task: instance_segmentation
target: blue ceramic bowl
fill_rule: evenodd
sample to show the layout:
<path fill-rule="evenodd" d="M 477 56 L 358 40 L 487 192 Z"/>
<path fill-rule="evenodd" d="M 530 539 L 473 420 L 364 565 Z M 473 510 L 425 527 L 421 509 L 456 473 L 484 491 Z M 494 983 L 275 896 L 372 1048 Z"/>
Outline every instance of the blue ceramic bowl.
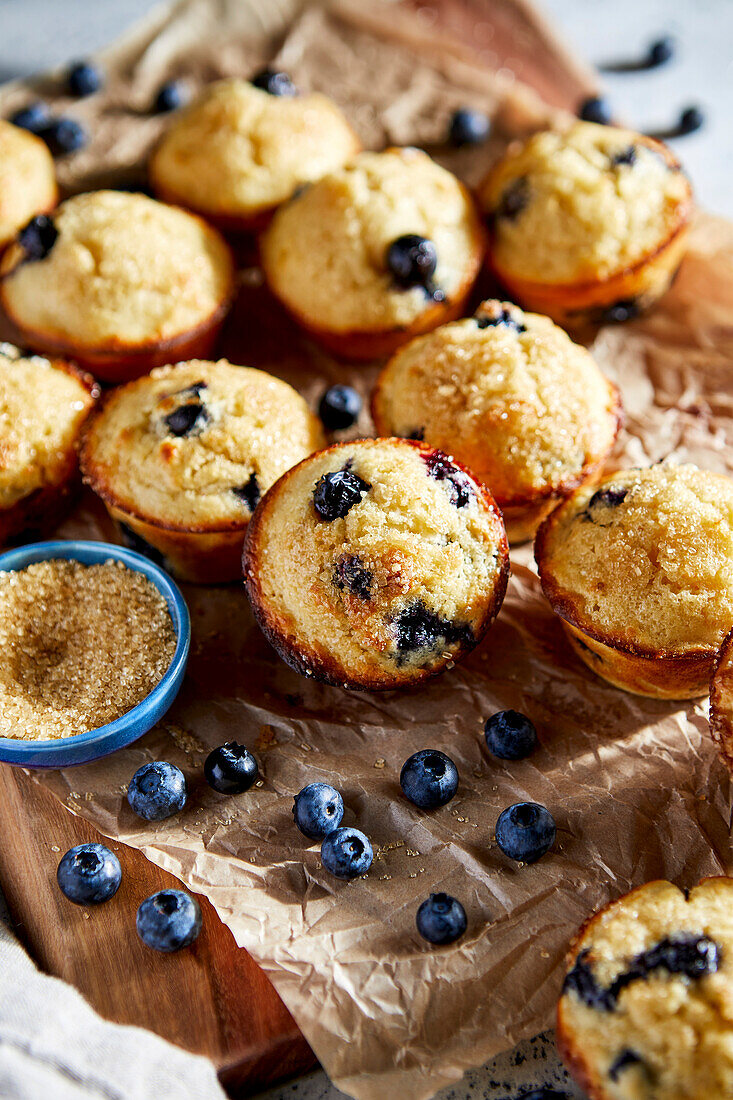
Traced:
<path fill-rule="evenodd" d="M 166 600 L 176 636 L 176 648 L 170 665 L 162 680 L 142 702 L 118 719 L 101 727 L 73 737 L 46 740 L 26 741 L 0 737 L 0 761 L 31 768 L 48 767 L 56 768 L 85 763 L 95 760 L 130 744 L 154 726 L 171 706 L 179 691 L 184 677 L 190 646 L 190 617 L 182 594 L 169 575 L 145 557 L 128 549 L 107 543 L 90 541 L 48 541 L 16 548 L 0 555 L 0 571 L 19 570 L 35 562 L 54 558 L 73 559 L 86 564 L 97 564 L 112 559 L 119 560 L 131 569 L 142 573 L 156 586 Z"/>

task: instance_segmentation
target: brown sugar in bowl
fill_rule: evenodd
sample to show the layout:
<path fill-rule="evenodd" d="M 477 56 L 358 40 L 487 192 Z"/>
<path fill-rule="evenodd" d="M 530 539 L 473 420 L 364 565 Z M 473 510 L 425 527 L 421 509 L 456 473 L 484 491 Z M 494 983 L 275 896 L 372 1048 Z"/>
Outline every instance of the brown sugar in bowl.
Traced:
<path fill-rule="evenodd" d="M 233 254 L 219 233 L 197 216 L 137 194 L 101 191 L 76 196 L 61 204 L 52 219 L 55 236 L 48 237 L 44 256 L 30 256 L 17 240 L 7 251 L 0 266 L 0 302 L 28 346 L 41 352 L 71 358 L 106 382 L 124 382 L 165 363 L 210 354 L 235 293 Z"/>

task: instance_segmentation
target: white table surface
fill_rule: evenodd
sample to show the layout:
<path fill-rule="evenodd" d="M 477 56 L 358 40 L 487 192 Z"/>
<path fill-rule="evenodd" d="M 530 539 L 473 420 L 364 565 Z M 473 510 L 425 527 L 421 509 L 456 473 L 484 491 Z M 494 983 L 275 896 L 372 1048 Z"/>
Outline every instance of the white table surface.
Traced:
<path fill-rule="evenodd" d="M 695 104 L 703 109 L 708 123 L 700 132 L 671 142 L 692 177 L 700 203 L 715 212 L 733 216 L 733 188 L 730 184 L 730 166 L 733 161 L 733 1 L 723 0 L 544 0 L 544 8 L 578 54 L 593 64 L 630 59 L 642 54 L 649 42 L 663 34 L 674 34 L 678 48 L 674 61 L 655 71 L 603 76 L 616 115 L 641 131 L 671 126 L 682 108 Z M 26 75 L 75 59 L 110 41 L 154 5 L 149 0 L 0 0 L 0 81 Z M 573 1098 L 580 1096 L 567 1082 L 550 1040 L 535 1039 L 465 1077 L 460 1084 L 442 1091 L 440 1100 L 513 1100 L 525 1090 L 543 1085 L 563 1089 Z M 266 1093 L 268 1100 L 337 1100 L 341 1095 L 321 1072 Z"/>

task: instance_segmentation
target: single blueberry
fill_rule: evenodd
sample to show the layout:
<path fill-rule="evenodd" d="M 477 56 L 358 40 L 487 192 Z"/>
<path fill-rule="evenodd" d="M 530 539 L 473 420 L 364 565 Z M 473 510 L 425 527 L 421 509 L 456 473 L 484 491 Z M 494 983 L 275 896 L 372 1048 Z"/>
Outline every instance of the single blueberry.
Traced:
<path fill-rule="evenodd" d="M 179 80 L 172 80 L 165 83 L 159 88 L 155 101 L 155 112 L 160 113 L 169 113 L 186 105 L 190 97 L 187 85 Z"/>
<path fill-rule="evenodd" d="M 565 977 L 562 989 L 563 996 L 569 992 L 574 992 L 586 1006 L 601 1011 L 612 1011 L 615 1007 L 615 997 L 611 992 L 599 984 L 588 962 L 589 950 L 585 948 L 578 956 L 575 963 Z"/>
<path fill-rule="evenodd" d="M 607 98 L 600 96 L 590 96 L 583 100 L 579 107 L 578 114 L 579 118 L 584 121 L 605 125 L 611 124 L 611 110 Z"/>
<path fill-rule="evenodd" d="M 451 944 L 460 938 L 466 930 L 467 920 L 464 908 L 459 901 L 445 893 L 433 893 L 419 906 L 416 916 L 416 926 L 421 936 L 432 944 L 441 945 Z"/>
<path fill-rule="evenodd" d="M 616 301 L 609 306 L 601 309 L 597 315 L 597 320 L 602 324 L 620 324 L 634 319 L 639 316 L 640 311 L 638 303 L 635 299 L 630 298 Z"/>
<path fill-rule="evenodd" d="M 137 910 L 136 925 L 138 936 L 148 947 L 161 952 L 170 953 L 188 946 L 198 937 L 202 923 L 201 911 L 198 902 L 188 894 L 180 890 L 166 889 L 150 896 L 143 901 Z"/>
<path fill-rule="evenodd" d="M 360 502 L 364 494 L 372 487 L 349 469 L 346 468 L 322 475 L 319 479 L 313 491 L 314 508 L 320 518 L 327 522 L 346 516 L 352 507 Z"/>
<path fill-rule="evenodd" d="M 438 481 L 446 481 L 448 485 L 450 502 L 457 508 L 462 508 L 468 505 L 475 495 L 471 482 L 467 475 L 459 468 L 441 450 L 435 450 L 429 454 L 420 454 L 427 467 L 428 475 Z"/>
<path fill-rule="evenodd" d="M 647 61 L 648 67 L 658 67 L 668 62 L 673 57 L 675 50 L 675 40 L 670 36 L 665 36 L 651 43 L 648 53 Z"/>
<path fill-rule="evenodd" d="M 71 95 L 79 97 L 88 96 L 98 91 L 103 86 L 104 80 L 102 73 L 99 68 L 90 62 L 82 61 L 71 66 L 68 73 L 68 87 Z"/>
<path fill-rule="evenodd" d="M 256 87 L 272 95 L 290 97 L 298 95 L 297 89 L 287 73 L 269 68 L 264 68 L 251 78 L 251 83 Z"/>
<path fill-rule="evenodd" d="M 71 848 L 62 858 L 57 869 L 57 881 L 61 890 L 68 899 L 79 905 L 89 905 L 98 904 L 107 900 L 115 894 L 120 886 L 122 873 L 120 863 L 116 855 L 100 843 L 85 843 Z"/>
<path fill-rule="evenodd" d="M 10 122 L 20 128 L 25 129 L 31 132 L 38 133 L 46 126 L 50 118 L 50 114 L 48 106 L 43 101 L 35 101 L 16 111 L 10 118 Z"/>
<path fill-rule="evenodd" d="M 480 144 L 488 138 L 491 127 L 490 119 L 483 111 L 467 108 L 459 108 L 453 114 L 450 121 L 449 134 L 451 143 L 457 147 Z"/>
<path fill-rule="evenodd" d="M 394 618 L 395 640 L 399 654 L 407 654 L 426 649 L 434 649 L 442 638 L 447 645 L 459 643 L 467 644 L 473 641 L 473 632 L 469 624 L 454 623 L 441 617 L 427 608 L 422 601 L 417 600 L 404 609 Z"/>
<path fill-rule="evenodd" d="M 258 480 L 255 472 L 252 472 L 247 482 L 243 486 L 231 489 L 234 495 L 247 505 L 250 512 L 254 511 L 261 497 L 261 492 Z"/>
<path fill-rule="evenodd" d="M 486 720 L 484 728 L 486 743 L 489 750 L 496 757 L 507 760 L 520 760 L 530 755 L 537 747 L 537 736 L 535 727 L 529 718 L 519 712 L 511 709 L 495 713 Z"/>
<path fill-rule="evenodd" d="M 336 587 L 360 598 L 366 600 L 370 598 L 373 579 L 373 573 L 365 567 L 359 555 L 347 554 L 339 558 L 334 568 L 333 583 Z"/>
<path fill-rule="evenodd" d="M 567 1094 L 553 1089 L 543 1087 L 529 1092 L 522 1093 L 516 1100 L 569 1100 Z"/>
<path fill-rule="evenodd" d="M 680 115 L 678 126 L 678 135 L 685 135 L 695 132 L 703 126 L 705 122 L 705 116 L 702 110 L 696 106 L 692 106 L 682 111 Z"/>
<path fill-rule="evenodd" d="M 135 813 L 148 820 L 160 820 L 170 817 L 185 806 L 187 797 L 187 787 L 185 777 L 181 770 L 173 764 L 161 761 L 145 764 L 137 771 L 130 782 L 127 796 L 129 804 Z"/>
<path fill-rule="evenodd" d="M 214 749 L 207 757 L 204 764 L 204 773 L 207 783 L 217 792 L 225 794 L 238 794 L 249 790 L 258 779 L 259 771 L 256 759 L 248 749 L 234 741 L 230 741 Z"/>
<path fill-rule="evenodd" d="M 321 398 L 318 409 L 318 414 L 325 427 L 331 431 L 346 429 L 352 426 L 358 418 L 362 407 L 362 400 L 358 392 L 352 387 L 345 385 L 334 385 L 327 389 Z"/>
<path fill-rule="evenodd" d="M 521 214 L 528 204 L 530 197 L 530 189 L 527 177 L 523 176 L 514 180 L 502 193 L 495 215 L 498 218 L 513 221 Z"/>
<path fill-rule="evenodd" d="M 38 261 L 44 259 L 50 252 L 58 237 L 58 231 L 51 217 L 44 215 L 36 215 L 18 232 L 18 242 L 25 254 L 25 261 Z"/>
<path fill-rule="evenodd" d="M 177 407 L 165 417 L 165 423 L 169 433 L 177 437 L 184 437 L 189 435 L 195 430 L 203 428 L 209 419 L 209 415 L 204 405 L 198 402 L 191 402 Z"/>
<path fill-rule="evenodd" d="M 357 829 L 349 827 L 340 827 L 327 834 L 321 845 L 321 857 L 324 868 L 336 877 L 350 879 L 365 874 L 370 868 L 373 857 L 372 845 L 366 835 Z"/>
<path fill-rule="evenodd" d="M 526 332 L 526 327 L 523 322 L 518 321 L 512 312 L 505 307 L 497 304 L 485 308 L 481 307 L 474 316 L 479 329 L 485 329 L 491 327 L 505 326 L 519 335 Z"/>
<path fill-rule="evenodd" d="M 406 234 L 393 240 L 386 250 L 386 265 L 399 286 L 406 289 L 417 286 L 429 287 L 437 267 L 437 253 L 434 243 L 427 238 L 414 234 Z"/>
<path fill-rule="evenodd" d="M 504 810 L 497 821 L 495 832 L 497 844 L 505 855 L 514 860 L 525 863 L 533 863 L 543 856 L 553 845 L 556 837 L 556 827 L 553 817 L 545 807 L 539 804 L 528 802 L 521 802 L 513 805 Z"/>
<path fill-rule="evenodd" d="M 617 1081 L 622 1071 L 630 1066 L 642 1063 L 643 1059 L 636 1052 L 629 1048 L 625 1048 L 617 1057 L 609 1068 L 609 1079 L 613 1082 Z"/>
<path fill-rule="evenodd" d="M 636 162 L 637 156 L 637 151 L 635 146 L 631 144 L 623 150 L 611 156 L 610 160 L 612 167 L 617 167 L 623 165 L 633 167 Z"/>
<path fill-rule="evenodd" d="M 79 122 L 71 118 L 61 117 L 50 121 L 38 131 L 39 135 L 46 143 L 54 156 L 59 156 L 77 151 L 86 145 L 88 141 L 87 132 Z"/>
<path fill-rule="evenodd" d="M 629 487 L 617 487 L 609 486 L 598 490 L 589 499 L 586 511 L 590 516 L 591 520 L 595 518 L 594 514 L 597 509 L 618 507 L 626 498 L 629 492 Z"/>
<path fill-rule="evenodd" d="M 308 838 L 321 840 L 340 826 L 343 817 L 344 807 L 342 796 L 334 787 L 322 782 L 308 784 L 295 797 L 292 811 L 296 826 Z"/>
<path fill-rule="evenodd" d="M 400 775 L 400 785 L 405 796 L 414 804 L 422 809 L 430 810 L 447 804 L 455 795 L 458 787 L 459 777 L 456 765 L 447 755 L 436 749 L 423 749 L 412 755 L 403 765 Z"/>

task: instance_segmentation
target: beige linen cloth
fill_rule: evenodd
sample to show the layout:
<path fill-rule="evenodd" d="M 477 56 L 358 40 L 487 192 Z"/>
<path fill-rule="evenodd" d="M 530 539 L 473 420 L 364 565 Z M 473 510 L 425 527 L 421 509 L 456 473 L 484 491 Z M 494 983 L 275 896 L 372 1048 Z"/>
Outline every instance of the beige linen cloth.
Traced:
<path fill-rule="evenodd" d="M 192 1055 L 140 1028 L 112 1024 L 99 1017 L 76 990 L 61 980 L 42 974 L 0 918 L 0 1097 L 4 1100 L 172 1100 L 226 1100 L 212 1064 L 202 1057 Z"/>

